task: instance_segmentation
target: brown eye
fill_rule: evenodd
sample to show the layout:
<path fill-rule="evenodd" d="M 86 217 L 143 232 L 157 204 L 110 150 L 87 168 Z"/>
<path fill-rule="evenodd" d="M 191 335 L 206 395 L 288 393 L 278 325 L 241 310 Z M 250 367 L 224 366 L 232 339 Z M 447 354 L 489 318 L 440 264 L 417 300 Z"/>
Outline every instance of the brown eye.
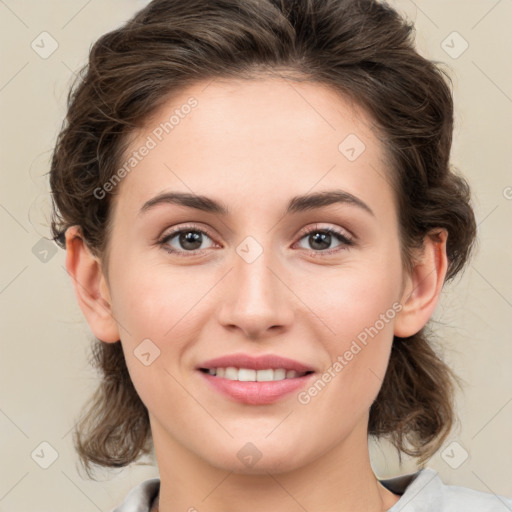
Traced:
<path fill-rule="evenodd" d="M 339 250 L 343 250 L 350 246 L 354 245 L 353 241 L 343 233 L 331 228 L 325 228 L 321 229 L 313 228 L 306 232 L 306 234 L 301 237 L 301 240 L 306 239 L 310 246 L 314 252 L 325 252 L 329 254 L 333 252 L 338 252 Z M 337 240 L 342 249 L 330 249 L 333 240 Z"/>
<path fill-rule="evenodd" d="M 167 252 L 176 254 L 183 253 L 191 253 L 196 256 L 197 252 L 201 253 L 205 248 L 200 246 L 205 242 L 205 237 L 211 240 L 210 236 L 203 230 L 193 226 L 189 226 L 172 231 L 159 241 L 159 243 Z"/>

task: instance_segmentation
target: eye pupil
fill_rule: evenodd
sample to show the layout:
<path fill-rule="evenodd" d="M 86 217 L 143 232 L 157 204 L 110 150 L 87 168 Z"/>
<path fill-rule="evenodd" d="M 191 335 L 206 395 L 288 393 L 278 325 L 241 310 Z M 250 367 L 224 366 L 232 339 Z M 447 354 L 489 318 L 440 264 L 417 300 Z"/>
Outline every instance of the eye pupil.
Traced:
<path fill-rule="evenodd" d="M 311 235 L 310 236 L 310 237 L 312 244 L 311 246 L 317 249 L 325 249 L 325 243 L 329 248 L 331 240 L 331 236 L 329 233 L 317 232 Z M 321 247 L 315 247 L 319 242 L 320 246 Z M 324 244 L 323 246 L 321 245 Z"/>
<path fill-rule="evenodd" d="M 187 231 L 181 233 L 179 237 L 179 241 L 182 246 L 183 247 L 191 250 L 195 250 L 200 247 L 202 240 L 202 234 L 196 231 Z M 188 246 L 192 243 L 192 247 Z"/>

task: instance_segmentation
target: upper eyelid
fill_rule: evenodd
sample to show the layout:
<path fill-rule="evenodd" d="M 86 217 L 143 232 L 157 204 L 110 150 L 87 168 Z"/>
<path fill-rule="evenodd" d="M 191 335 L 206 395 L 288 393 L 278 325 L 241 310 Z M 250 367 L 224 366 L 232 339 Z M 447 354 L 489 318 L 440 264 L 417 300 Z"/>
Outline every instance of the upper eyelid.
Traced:
<path fill-rule="evenodd" d="M 353 241 L 357 240 L 357 238 L 351 231 L 346 228 L 342 227 L 322 226 L 321 223 L 317 223 L 310 227 L 304 228 L 300 233 L 301 237 L 311 232 L 318 231 L 331 230 L 340 234 Z"/>
<path fill-rule="evenodd" d="M 164 239 L 171 236 L 178 234 L 183 231 L 195 231 L 202 232 L 208 236 L 212 239 L 214 238 L 207 229 L 200 226 L 196 226 L 192 224 L 193 225 L 187 225 L 177 228 L 173 228 L 161 235 L 160 240 Z"/>

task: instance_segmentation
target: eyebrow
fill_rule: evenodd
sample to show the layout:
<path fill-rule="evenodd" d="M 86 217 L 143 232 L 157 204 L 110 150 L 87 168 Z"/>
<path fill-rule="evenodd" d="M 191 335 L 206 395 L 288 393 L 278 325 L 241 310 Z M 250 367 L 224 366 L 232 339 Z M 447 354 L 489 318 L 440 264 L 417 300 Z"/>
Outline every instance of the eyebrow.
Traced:
<path fill-rule="evenodd" d="M 338 203 L 355 206 L 363 210 L 373 216 L 375 215 L 371 208 L 359 198 L 347 192 L 340 190 L 329 190 L 311 194 L 296 196 L 291 199 L 288 204 L 285 211 L 285 215 L 311 210 Z M 139 211 L 139 215 L 146 213 L 157 205 L 162 204 L 175 204 L 199 210 L 210 213 L 226 216 L 230 214 L 228 207 L 221 203 L 205 196 L 179 192 L 169 192 L 167 193 L 162 193 L 147 201 Z"/>

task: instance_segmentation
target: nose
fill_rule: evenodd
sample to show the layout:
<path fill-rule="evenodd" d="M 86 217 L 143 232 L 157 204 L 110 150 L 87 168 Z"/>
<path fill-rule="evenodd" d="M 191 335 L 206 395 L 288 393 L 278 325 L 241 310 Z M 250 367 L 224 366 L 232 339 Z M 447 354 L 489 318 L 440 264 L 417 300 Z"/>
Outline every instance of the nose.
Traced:
<path fill-rule="evenodd" d="M 256 260 L 249 262 L 237 255 L 234 260 L 234 266 L 226 277 L 218 312 L 218 320 L 226 328 L 232 330 L 240 329 L 245 337 L 254 340 L 276 335 L 277 331 L 284 331 L 290 326 L 293 320 L 294 312 L 293 304 L 295 296 L 286 284 L 287 279 L 284 271 L 275 258 L 271 258 L 271 250 L 266 250 Z"/>

